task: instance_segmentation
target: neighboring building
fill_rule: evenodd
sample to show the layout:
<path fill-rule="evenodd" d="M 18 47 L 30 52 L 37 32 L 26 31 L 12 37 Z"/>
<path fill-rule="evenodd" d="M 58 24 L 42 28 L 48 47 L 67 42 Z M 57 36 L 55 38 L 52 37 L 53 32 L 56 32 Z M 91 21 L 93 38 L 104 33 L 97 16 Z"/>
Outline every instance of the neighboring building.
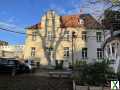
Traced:
<path fill-rule="evenodd" d="M 12 58 L 23 59 L 23 53 L 24 45 L 3 45 L 5 46 L 0 46 L 0 57 L 7 58 Z"/>
<path fill-rule="evenodd" d="M 4 45 L 8 45 L 8 42 L 0 40 L 0 46 Z"/>
<path fill-rule="evenodd" d="M 116 73 L 117 72 L 118 72 L 120 68 L 120 30 L 119 33 L 111 37 L 108 37 L 111 35 L 106 36 L 107 38 L 105 42 L 103 48 L 104 46 L 104 51 L 105 55 L 104 53 L 106 59 L 110 60 L 111 61 L 111 65 Z"/>
<path fill-rule="evenodd" d="M 120 70 L 120 12 L 118 11 L 108 11 L 105 16 L 106 17 L 104 21 L 106 21 L 105 26 L 104 24 L 105 28 L 104 32 L 105 34 L 105 41 L 103 45 L 105 58 L 110 60 L 111 61 L 111 65 L 116 73 L 119 71 L 120 71 L 119 68 Z"/>
<path fill-rule="evenodd" d="M 55 65 L 55 60 L 61 61 L 62 59 L 64 62 L 64 66 L 68 67 L 68 65 L 76 62 L 81 60 L 89 62 L 93 62 L 97 60 L 103 59 L 103 51 L 101 48 L 101 44 L 102 44 L 104 40 L 103 35 L 103 31 L 101 25 L 89 14 L 71 15 L 64 16 L 60 16 L 55 13 L 56 12 L 51 10 L 46 13 L 46 14 L 42 16 L 41 20 L 42 21 L 37 24 L 27 28 L 27 36 L 25 44 L 24 55 L 24 59 L 33 59 L 37 58 L 38 61 L 40 61 L 40 63 L 46 65 L 48 64 L 48 61 L 45 56 L 50 57 L 50 61 L 52 65 Z"/>

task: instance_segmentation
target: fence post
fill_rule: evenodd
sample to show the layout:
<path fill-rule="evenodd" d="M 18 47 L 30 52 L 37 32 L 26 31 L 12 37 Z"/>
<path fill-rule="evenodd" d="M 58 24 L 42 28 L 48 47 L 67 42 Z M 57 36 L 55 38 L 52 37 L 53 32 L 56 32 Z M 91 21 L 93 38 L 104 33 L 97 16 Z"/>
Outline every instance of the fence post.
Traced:
<path fill-rule="evenodd" d="M 74 79 L 73 82 L 73 90 L 76 90 L 76 85 Z"/>
<path fill-rule="evenodd" d="M 12 76 L 15 76 L 16 72 L 16 69 L 14 67 L 12 70 L 12 74 L 11 72 Z"/>
<path fill-rule="evenodd" d="M 88 90 L 90 90 L 89 84 L 88 86 Z"/>

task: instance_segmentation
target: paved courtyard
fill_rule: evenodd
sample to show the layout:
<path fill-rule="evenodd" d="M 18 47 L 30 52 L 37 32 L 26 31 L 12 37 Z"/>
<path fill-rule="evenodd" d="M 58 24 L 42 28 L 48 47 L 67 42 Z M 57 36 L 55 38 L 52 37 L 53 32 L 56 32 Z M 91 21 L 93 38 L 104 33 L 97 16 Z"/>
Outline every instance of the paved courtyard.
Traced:
<path fill-rule="evenodd" d="M 17 75 L 13 77 L 9 75 L 2 75 L 4 74 L 0 75 L 0 90 L 72 90 L 72 81 L 71 79 L 55 78 L 45 77 L 37 75 L 27 75 L 29 74 L 21 75 Z"/>

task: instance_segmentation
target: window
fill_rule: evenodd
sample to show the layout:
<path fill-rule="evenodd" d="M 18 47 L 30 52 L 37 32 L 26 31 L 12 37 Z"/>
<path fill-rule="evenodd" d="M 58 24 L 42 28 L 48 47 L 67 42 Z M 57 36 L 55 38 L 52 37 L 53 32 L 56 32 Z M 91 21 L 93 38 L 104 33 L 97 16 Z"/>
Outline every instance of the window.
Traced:
<path fill-rule="evenodd" d="M 96 32 L 96 40 L 97 42 L 101 42 L 102 38 L 102 33 L 100 32 Z"/>
<path fill-rule="evenodd" d="M 35 52 L 36 48 L 34 47 L 32 47 L 31 50 L 31 56 L 35 56 Z"/>
<path fill-rule="evenodd" d="M 64 57 L 67 58 L 69 57 L 69 47 L 64 47 Z"/>
<path fill-rule="evenodd" d="M 50 31 L 48 31 L 48 37 L 47 35 L 48 40 L 50 40 L 51 42 L 52 38 L 52 32 Z"/>
<path fill-rule="evenodd" d="M 119 43 L 117 41 L 117 48 L 119 48 Z"/>
<path fill-rule="evenodd" d="M 112 54 L 116 53 L 115 52 L 115 43 L 112 43 Z"/>
<path fill-rule="evenodd" d="M 87 48 L 82 48 L 82 58 L 85 59 L 87 58 Z"/>
<path fill-rule="evenodd" d="M 99 59 L 103 58 L 103 50 L 101 48 L 97 48 L 97 58 Z"/>
<path fill-rule="evenodd" d="M 8 64 L 11 65 L 15 65 L 15 61 L 8 60 Z"/>
<path fill-rule="evenodd" d="M 107 52 L 109 56 L 110 54 L 110 48 L 108 44 L 107 48 Z"/>
<path fill-rule="evenodd" d="M 86 31 L 82 31 L 82 40 L 87 41 Z"/>
<path fill-rule="evenodd" d="M 53 49 L 54 48 L 50 47 L 48 49 L 48 46 L 46 49 L 48 53 L 48 55 L 50 55 L 51 57 Z"/>
<path fill-rule="evenodd" d="M 33 31 L 35 32 L 32 32 L 32 40 L 35 41 L 36 40 L 37 32 Z"/>
<path fill-rule="evenodd" d="M 113 59 L 111 59 L 110 62 L 110 64 L 115 64 L 115 60 Z"/>
<path fill-rule="evenodd" d="M 84 24 L 84 20 L 82 19 L 80 19 L 79 22 L 80 24 Z"/>
<path fill-rule="evenodd" d="M 70 39 L 70 32 L 68 31 L 64 31 L 64 40 L 69 41 Z"/>
<path fill-rule="evenodd" d="M 113 25 L 113 30 L 119 30 L 120 28 L 120 23 L 119 25 L 120 21 L 120 15 L 118 14 L 116 14 L 113 18 L 112 25 L 113 23 L 112 27 Z"/>

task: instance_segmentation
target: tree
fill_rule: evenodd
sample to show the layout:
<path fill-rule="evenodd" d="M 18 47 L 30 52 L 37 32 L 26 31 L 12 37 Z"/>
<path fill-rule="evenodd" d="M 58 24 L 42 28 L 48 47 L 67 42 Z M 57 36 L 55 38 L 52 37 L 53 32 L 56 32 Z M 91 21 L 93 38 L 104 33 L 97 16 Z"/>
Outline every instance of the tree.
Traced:
<path fill-rule="evenodd" d="M 120 29 L 120 24 L 119 26 L 120 22 L 120 12 L 119 11 L 107 10 L 104 12 L 104 20 L 103 18 L 102 23 L 105 29 L 107 29 L 111 30 L 112 28 L 112 31 L 115 31 Z"/>
<path fill-rule="evenodd" d="M 8 42 L 4 41 L 1 41 L 0 39 L 0 45 L 8 45 Z"/>
<path fill-rule="evenodd" d="M 101 3 L 103 3 L 109 6 L 108 7 L 107 9 L 117 8 L 116 7 L 120 10 L 120 0 L 90 0 L 88 1 L 92 4 Z"/>
<path fill-rule="evenodd" d="M 97 16 L 99 18 L 97 19 L 101 21 L 102 20 L 104 16 L 106 11 L 113 10 L 120 11 L 120 0 L 88 0 L 88 3 L 91 5 L 99 5 L 97 4 L 102 5 L 100 4 L 104 5 L 104 6 L 101 11 L 100 11 L 101 14 Z M 100 12 L 93 12 L 96 14 Z M 98 11 L 100 10 L 98 8 L 98 10 Z M 96 11 L 97 11 L 97 10 L 96 10 Z"/>
<path fill-rule="evenodd" d="M 49 17 L 47 16 L 50 16 L 46 14 L 45 16 L 45 20 L 44 35 L 43 32 L 41 34 L 40 30 L 36 29 L 36 31 L 38 34 L 38 35 L 40 38 L 42 42 L 39 44 L 42 44 L 42 49 L 43 47 L 45 57 L 48 62 L 48 65 L 52 64 L 51 63 L 51 58 L 54 59 L 54 63 L 56 59 L 56 53 L 59 46 L 63 38 L 65 33 L 63 32 L 67 29 L 63 27 L 62 27 L 59 25 L 56 26 L 56 22 L 57 24 L 56 19 L 57 17 L 54 11 L 50 11 L 51 16 Z M 49 32 L 48 28 L 51 28 L 51 32 L 52 36 L 50 37 L 48 37 L 48 30 Z M 53 24 L 51 25 L 50 27 L 49 22 Z M 59 33 L 57 36 L 56 33 Z M 45 44 L 47 43 L 50 45 Z M 36 26 L 39 27 L 39 25 Z M 50 39 L 51 38 L 51 40 L 47 40 Z"/>

